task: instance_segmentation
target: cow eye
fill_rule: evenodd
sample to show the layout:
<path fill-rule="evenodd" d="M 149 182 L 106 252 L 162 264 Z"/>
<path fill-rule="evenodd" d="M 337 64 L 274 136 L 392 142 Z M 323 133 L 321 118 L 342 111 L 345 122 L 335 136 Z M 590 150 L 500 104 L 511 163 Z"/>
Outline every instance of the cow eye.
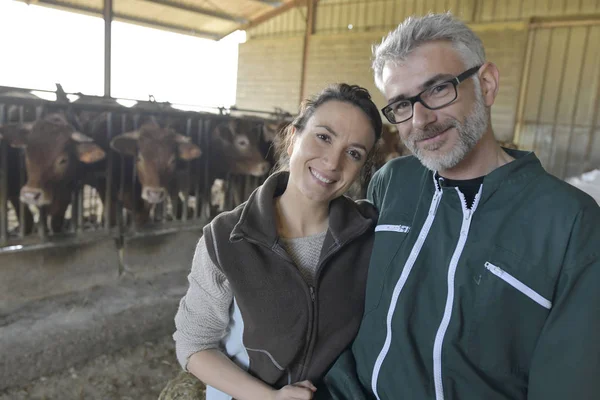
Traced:
<path fill-rule="evenodd" d="M 57 161 L 57 164 L 62 166 L 62 165 L 66 164 L 68 160 L 67 157 L 63 156 L 61 157 L 59 157 Z"/>
<path fill-rule="evenodd" d="M 238 139 L 236 142 L 236 144 L 240 147 L 244 148 L 248 146 L 249 145 L 249 141 L 246 139 Z"/>

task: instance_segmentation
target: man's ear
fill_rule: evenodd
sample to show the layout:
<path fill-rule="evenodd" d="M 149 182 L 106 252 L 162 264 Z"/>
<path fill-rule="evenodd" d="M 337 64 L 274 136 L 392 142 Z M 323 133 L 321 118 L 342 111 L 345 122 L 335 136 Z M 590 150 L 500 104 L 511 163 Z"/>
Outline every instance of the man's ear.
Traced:
<path fill-rule="evenodd" d="M 481 89 L 485 105 L 489 107 L 493 105 L 499 89 L 499 71 L 496 65 L 490 62 L 486 62 L 480 69 L 478 73 L 481 85 Z"/>

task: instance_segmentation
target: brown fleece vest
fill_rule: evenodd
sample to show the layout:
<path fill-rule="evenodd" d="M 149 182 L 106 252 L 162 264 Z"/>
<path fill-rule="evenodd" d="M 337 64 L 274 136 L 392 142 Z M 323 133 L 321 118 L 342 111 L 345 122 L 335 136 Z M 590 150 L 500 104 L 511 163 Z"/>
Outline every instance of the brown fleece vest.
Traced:
<path fill-rule="evenodd" d="M 346 197 L 337 198 L 330 204 L 329 229 L 325 238 L 318 266 L 315 287 L 309 287 L 278 240 L 275 221 L 274 197 L 282 194 L 287 185 L 288 173 L 273 174 L 252 194 L 247 202 L 230 212 L 222 213 L 203 229 L 210 258 L 227 276 L 244 322 L 243 342 L 250 359 L 249 372 L 265 382 L 276 387 L 307 379 L 318 382 L 340 354 L 351 342 L 357 333 L 363 313 L 366 278 L 374 236 L 373 232 L 377 217 L 374 207 L 368 202 L 357 203 Z"/>

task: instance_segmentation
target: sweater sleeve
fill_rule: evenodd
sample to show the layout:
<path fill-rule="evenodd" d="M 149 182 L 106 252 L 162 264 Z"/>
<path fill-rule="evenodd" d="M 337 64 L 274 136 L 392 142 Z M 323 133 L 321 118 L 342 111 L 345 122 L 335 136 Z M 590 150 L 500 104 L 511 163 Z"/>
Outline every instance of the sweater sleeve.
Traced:
<path fill-rule="evenodd" d="M 176 331 L 173 336 L 176 344 L 176 353 L 178 361 L 184 370 L 187 370 L 187 364 L 190 356 L 202 350 L 220 348 L 221 341 L 227 333 L 230 320 L 230 309 L 233 299 L 233 295 L 227 278 L 212 261 L 207 251 L 205 239 L 203 236 L 198 242 L 193 259 L 191 271 L 188 276 L 189 286 L 186 294 L 181 300 L 175 318 Z"/>

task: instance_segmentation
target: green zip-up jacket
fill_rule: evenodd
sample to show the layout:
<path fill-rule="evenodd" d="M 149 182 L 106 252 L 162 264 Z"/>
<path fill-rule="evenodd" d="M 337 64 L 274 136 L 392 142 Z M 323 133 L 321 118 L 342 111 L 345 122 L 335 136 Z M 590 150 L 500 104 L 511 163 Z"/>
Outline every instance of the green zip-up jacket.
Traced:
<path fill-rule="evenodd" d="M 466 208 L 464 197 L 457 188 L 444 186 L 443 180 L 427 170 L 412 156 L 393 160 L 376 174 L 369 188 L 369 197 L 380 212 L 368 277 L 365 310 L 360 330 L 351 349 L 340 357 L 326 378 L 329 398 L 352 399 L 521 400 L 600 399 L 600 208 L 590 196 L 547 173 L 533 153 L 507 150 L 516 160 L 495 170 L 485 177 L 471 209 Z M 317 398 L 324 398 L 327 392 L 324 388 Z"/>

